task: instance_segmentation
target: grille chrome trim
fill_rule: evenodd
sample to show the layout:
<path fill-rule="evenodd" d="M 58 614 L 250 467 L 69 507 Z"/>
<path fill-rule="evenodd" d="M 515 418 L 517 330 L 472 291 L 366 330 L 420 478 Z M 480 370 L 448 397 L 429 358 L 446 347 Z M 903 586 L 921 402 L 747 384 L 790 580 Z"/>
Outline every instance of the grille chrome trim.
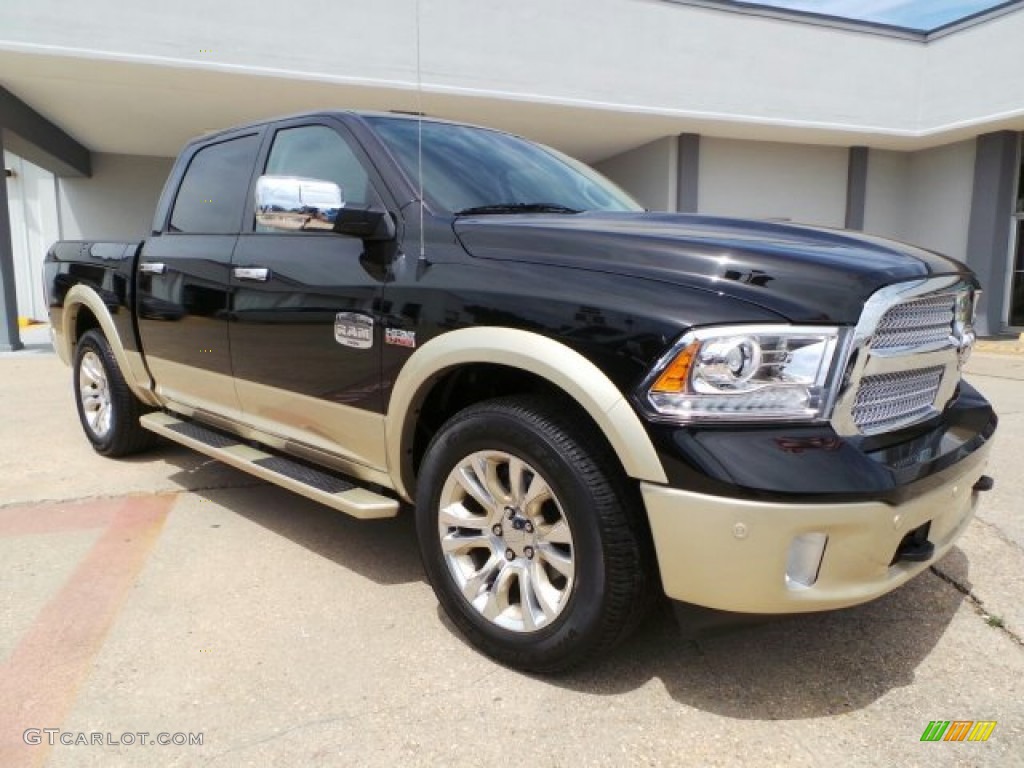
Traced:
<path fill-rule="evenodd" d="M 955 303 L 958 295 L 976 293 L 976 286 L 963 276 L 948 276 L 894 284 L 878 290 L 866 303 L 859 322 L 853 332 L 831 421 L 837 433 L 844 436 L 870 435 L 890 431 L 925 420 L 939 412 L 953 396 L 960 378 L 961 345 L 970 341 L 955 336 Z M 918 393 L 918 401 L 900 400 L 901 395 L 894 395 L 891 408 L 883 411 L 867 410 L 860 392 L 865 385 L 872 388 L 896 381 L 905 381 L 935 369 L 942 371 L 930 402 L 924 403 L 925 393 Z M 945 304 L 950 307 L 947 322 Z M 871 408 L 882 406 L 876 402 Z M 914 327 L 915 321 L 923 326 Z"/>

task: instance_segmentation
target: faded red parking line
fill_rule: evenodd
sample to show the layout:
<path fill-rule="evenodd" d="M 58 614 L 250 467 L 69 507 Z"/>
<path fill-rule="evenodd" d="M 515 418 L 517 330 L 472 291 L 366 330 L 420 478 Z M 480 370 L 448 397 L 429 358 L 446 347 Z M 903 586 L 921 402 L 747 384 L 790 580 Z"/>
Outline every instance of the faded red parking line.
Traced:
<path fill-rule="evenodd" d="M 105 527 L 111 522 L 113 516 L 120 504 L 128 499 L 119 498 L 94 501 L 25 506 L 0 509 L 0 537 L 53 533 L 60 533 Z"/>
<path fill-rule="evenodd" d="M 49 747 L 25 745 L 21 736 L 26 728 L 58 728 L 74 702 L 79 686 L 88 674 L 92 662 L 157 537 L 175 498 L 166 495 L 151 497 L 131 497 L 77 505 L 51 505 L 0 510 L 0 536 L 52 533 L 101 527 L 105 529 L 63 588 L 48 604 L 0 668 L 0 767 L 41 766 Z"/>

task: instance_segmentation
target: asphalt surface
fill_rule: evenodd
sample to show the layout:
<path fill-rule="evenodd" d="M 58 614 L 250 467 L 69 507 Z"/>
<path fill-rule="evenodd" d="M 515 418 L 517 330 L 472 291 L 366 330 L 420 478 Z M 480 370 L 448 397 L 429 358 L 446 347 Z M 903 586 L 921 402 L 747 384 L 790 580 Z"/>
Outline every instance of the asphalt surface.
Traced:
<path fill-rule="evenodd" d="M 115 462 L 94 455 L 80 432 L 70 389 L 70 375 L 35 330 L 25 352 L 0 356 L 0 766 L 155 766 L 529 764 L 541 766 L 632 765 L 905 766 L 1024 765 L 1024 611 L 1020 599 L 1024 564 L 1024 468 L 1024 357 L 976 355 L 970 366 L 972 381 L 994 401 L 1003 419 L 990 471 L 998 483 L 960 544 L 937 566 L 891 595 L 856 609 L 699 631 L 681 630 L 667 610 L 655 615 L 634 638 L 598 665 L 559 679 L 535 678 L 504 669 L 468 648 L 441 614 L 419 564 L 411 519 L 358 522 L 170 444 L 136 458 Z M 931 720 L 997 721 L 985 743 L 921 743 L 920 737 Z M 24 744 L 26 729 L 39 729 L 38 744 Z M 185 744 L 152 744 L 165 734 Z M 188 734 L 201 734 L 203 744 L 187 744 Z"/>

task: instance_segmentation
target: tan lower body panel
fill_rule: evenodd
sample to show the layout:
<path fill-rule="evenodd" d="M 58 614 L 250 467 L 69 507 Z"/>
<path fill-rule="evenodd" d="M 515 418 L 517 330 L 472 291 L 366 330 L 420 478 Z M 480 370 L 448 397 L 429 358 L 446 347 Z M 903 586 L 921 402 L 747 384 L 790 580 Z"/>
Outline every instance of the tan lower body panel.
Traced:
<path fill-rule="evenodd" d="M 234 382 L 244 414 L 244 421 L 255 428 L 275 433 L 320 450 L 337 455 L 383 472 L 387 465 L 385 442 L 385 418 L 382 414 L 237 378 Z"/>
<path fill-rule="evenodd" d="M 187 422 L 164 413 L 157 412 L 143 416 L 139 421 L 143 427 L 166 438 L 195 450 L 250 474 L 360 519 L 374 519 L 394 517 L 398 512 L 399 506 L 398 501 L 363 488 L 353 487 L 336 492 L 319 488 L 261 464 L 275 460 L 288 461 L 241 443 L 212 445 L 197 437 L 177 430 Z"/>
<path fill-rule="evenodd" d="M 979 496 L 972 488 L 982 474 L 990 443 L 965 462 L 963 473 L 940 487 L 896 507 L 882 502 L 835 504 L 775 504 L 714 497 L 644 483 L 641 487 L 656 547 L 664 587 L 669 598 L 721 610 L 749 613 L 787 613 L 835 609 L 872 600 L 898 587 L 944 556 L 972 519 Z M 828 535 L 816 582 L 810 587 L 789 584 L 786 577 L 789 550 L 797 536 L 815 533 Z M 935 546 L 934 556 L 926 562 L 891 562 L 903 536 L 930 521 L 929 539 Z"/>

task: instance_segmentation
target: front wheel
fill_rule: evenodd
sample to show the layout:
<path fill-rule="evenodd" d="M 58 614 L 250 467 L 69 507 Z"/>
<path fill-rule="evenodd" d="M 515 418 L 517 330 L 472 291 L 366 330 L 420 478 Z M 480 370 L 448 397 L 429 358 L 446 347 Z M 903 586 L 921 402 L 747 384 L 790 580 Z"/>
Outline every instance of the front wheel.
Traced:
<path fill-rule="evenodd" d="M 633 496 L 616 462 L 595 431 L 565 418 L 565 409 L 541 398 L 506 398 L 468 407 L 445 424 L 429 446 L 421 468 L 416 513 L 419 542 L 427 575 L 446 613 L 475 646 L 502 663 L 528 671 L 554 672 L 573 667 L 604 651 L 626 635 L 642 616 L 650 587 L 651 564 Z"/>
<path fill-rule="evenodd" d="M 83 334 L 76 347 L 73 370 L 77 410 L 84 432 L 95 450 L 103 456 L 118 457 L 140 452 L 154 443 L 154 435 L 139 425 L 139 417 L 148 410 L 132 393 L 122 374 L 107 340 L 99 330 L 90 330 Z"/>

